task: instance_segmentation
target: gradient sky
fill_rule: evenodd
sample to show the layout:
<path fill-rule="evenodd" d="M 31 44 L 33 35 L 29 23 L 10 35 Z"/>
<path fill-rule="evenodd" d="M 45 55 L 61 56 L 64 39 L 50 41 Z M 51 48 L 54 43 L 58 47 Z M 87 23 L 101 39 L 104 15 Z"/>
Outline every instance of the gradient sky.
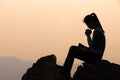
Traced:
<path fill-rule="evenodd" d="M 19 59 L 32 61 L 36 60 L 41 57 L 44 56 L 51 54 L 55 54 L 57 57 L 59 62 L 63 63 L 67 55 L 70 46 L 73 45 L 78 45 L 78 43 L 82 43 L 88 46 L 84 32 L 87 27 L 86 26 L 83 22 L 83 18 L 88 14 L 95 12 L 97 15 L 105 31 L 105 33 L 107 40 L 106 48 L 105 53 L 103 58 L 108 60 L 112 62 L 119 63 L 120 65 L 120 58 L 119 60 L 120 54 L 120 0 L 0 0 L 0 56 L 11 56 L 19 58 Z"/>

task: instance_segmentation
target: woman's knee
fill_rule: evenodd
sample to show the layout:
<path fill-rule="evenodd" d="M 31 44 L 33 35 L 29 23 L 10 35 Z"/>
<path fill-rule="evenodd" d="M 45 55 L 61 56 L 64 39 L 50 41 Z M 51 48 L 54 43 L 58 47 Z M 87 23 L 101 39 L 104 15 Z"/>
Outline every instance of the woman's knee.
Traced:
<path fill-rule="evenodd" d="M 77 46 L 71 46 L 69 50 L 72 51 L 76 50 Z"/>
<path fill-rule="evenodd" d="M 71 52 L 75 51 L 77 48 L 77 46 L 71 46 L 69 50 Z"/>

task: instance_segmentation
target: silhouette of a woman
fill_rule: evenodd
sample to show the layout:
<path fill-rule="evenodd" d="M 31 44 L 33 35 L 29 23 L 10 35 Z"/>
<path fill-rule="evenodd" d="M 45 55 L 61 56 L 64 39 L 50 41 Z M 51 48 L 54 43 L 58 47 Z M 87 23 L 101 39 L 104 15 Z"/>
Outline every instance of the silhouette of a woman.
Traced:
<path fill-rule="evenodd" d="M 67 57 L 64 64 L 64 69 L 65 67 L 66 72 L 70 73 L 74 60 L 74 58 L 76 58 L 86 62 L 87 63 L 92 63 L 98 60 L 101 60 L 104 52 L 106 40 L 105 39 L 104 31 L 95 13 L 91 13 L 93 14 L 88 15 L 84 18 L 84 22 L 87 26 L 89 29 L 86 29 L 85 34 L 86 34 L 89 47 L 87 47 L 81 44 L 78 45 L 80 46 L 71 46 L 68 53 Z M 91 39 L 91 36 L 92 31 L 93 29 L 93 35 Z"/>

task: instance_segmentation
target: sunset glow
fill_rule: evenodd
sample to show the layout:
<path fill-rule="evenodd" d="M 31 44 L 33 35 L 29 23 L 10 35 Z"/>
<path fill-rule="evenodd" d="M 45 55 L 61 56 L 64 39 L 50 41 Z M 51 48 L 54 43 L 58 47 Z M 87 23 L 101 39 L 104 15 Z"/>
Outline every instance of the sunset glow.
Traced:
<path fill-rule="evenodd" d="M 86 37 L 84 33 L 86 28 L 87 28 L 83 21 L 84 16 L 93 12 L 97 14 L 100 21 L 105 31 L 105 34 L 107 38 L 107 43 L 104 58 L 112 62 L 120 63 L 120 58 L 119 60 L 120 52 L 119 46 L 120 42 L 120 12 L 120 1 L 118 0 L 99 0 L 101 1 L 93 0 L 4 0 L 0 1 L 0 56 L 11 56 L 19 58 L 19 59 L 33 61 L 43 56 L 51 54 L 55 54 L 58 58 L 58 62 L 63 63 L 65 59 L 68 52 L 70 46 L 73 45 L 78 45 L 78 43 L 82 43 L 86 45 L 87 47 L 87 42 Z"/>

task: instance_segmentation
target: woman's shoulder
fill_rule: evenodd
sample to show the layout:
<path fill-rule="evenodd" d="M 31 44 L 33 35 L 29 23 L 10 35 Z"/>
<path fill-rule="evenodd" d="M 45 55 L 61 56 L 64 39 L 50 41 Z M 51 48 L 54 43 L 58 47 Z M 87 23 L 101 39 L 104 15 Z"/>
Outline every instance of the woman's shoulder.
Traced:
<path fill-rule="evenodd" d="M 95 32 L 97 32 L 104 33 L 103 29 L 98 27 L 99 28 L 95 28 Z"/>

